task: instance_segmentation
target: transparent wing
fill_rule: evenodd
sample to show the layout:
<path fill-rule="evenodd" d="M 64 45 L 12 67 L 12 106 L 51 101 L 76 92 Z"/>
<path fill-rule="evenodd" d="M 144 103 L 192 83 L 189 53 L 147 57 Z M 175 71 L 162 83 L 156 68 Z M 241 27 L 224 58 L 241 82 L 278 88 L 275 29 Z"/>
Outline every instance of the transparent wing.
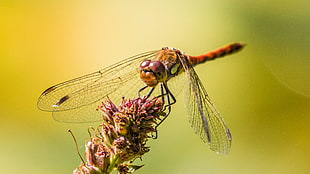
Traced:
<path fill-rule="evenodd" d="M 229 153 L 231 145 L 232 138 L 229 130 L 220 114 L 215 107 L 209 97 L 203 85 L 195 71 L 192 66 L 188 63 L 186 59 L 180 59 L 183 66 L 185 70 L 187 77 L 188 86 L 186 89 L 185 102 L 188 112 L 189 121 L 191 126 L 194 130 L 197 135 L 208 145 L 210 149 L 220 154 L 225 154 Z"/>
<path fill-rule="evenodd" d="M 87 105 L 74 109 L 63 111 L 57 111 L 53 112 L 52 117 L 53 115 L 54 120 L 61 122 L 70 123 L 84 123 L 91 122 L 102 121 L 102 114 L 98 111 L 95 109 L 99 106 L 100 102 L 99 101 L 91 104 Z M 104 102 L 104 101 L 105 100 L 101 101 Z"/>
<path fill-rule="evenodd" d="M 97 101 L 90 104 L 73 109 L 62 111 L 57 111 L 53 112 L 53 117 L 56 121 L 70 123 L 82 123 L 89 122 L 102 121 L 102 114 L 98 111 L 96 109 L 99 105 L 100 103 L 105 102 L 106 102 L 106 98 L 102 98 Z M 119 85 L 118 86 L 115 90 L 108 95 L 109 99 L 111 99 L 117 106 L 121 101 L 124 96 L 126 99 L 131 98 L 136 98 L 138 94 L 138 90 L 142 88 L 142 87 L 146 85 L 140 80 L 139 75 L 137 75 L 137 78 L 133 78 Z M 160 88 L 156 87 L 152 94 L 152 98 L 154 96 L 159 96 L 161 93 Z M 142 96 L 147 95 L 150 89 L 145 89 L 139 94 Z"/>
<path fill-rule="evenodd" d="M 146 59 L 153 59 L 156 55 L 158 51 L 152 51 L 134 56 L 111 66 L 96 72 L 58 84 L 49 88 L 42 93 L 38 100 L 38 108 L 45 111 L 52 111 L 55 119 L 59 121 L 72 122 L 86 122 L 84 121 L 78 121 L 78 119 L 71 119 L 75 117 L 78 118 L 77 113 L 87 121 L 92 121 L 95 119 L 90 119 L 82 115 L 83 111 L 86 113 L 89 108 L 94 107 L 90 110 L 95 110 L 97 105 L 104 97 L 108 96 L 119 100 L 123 97 L 129 97 L 136 96 L 139 89 L 146 85 L 139 79 L 138 67 L 141 62 Z M 58 115 L 58 111 L 64 111 L 62 113 Z M 91 115 L 90 113 L 86 115 Z"/>

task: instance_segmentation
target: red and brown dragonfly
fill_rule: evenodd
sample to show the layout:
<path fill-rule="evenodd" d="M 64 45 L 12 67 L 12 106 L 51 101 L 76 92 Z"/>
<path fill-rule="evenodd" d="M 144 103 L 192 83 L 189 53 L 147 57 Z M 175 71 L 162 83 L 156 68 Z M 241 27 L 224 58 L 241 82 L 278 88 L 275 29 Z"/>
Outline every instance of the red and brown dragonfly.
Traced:
<path fill-rule="evenodd" d="M 243 48 L 245 44 L 237 43 L 233 43 L 202 55 L 196 56 L 190 56 L 177 49 L 166 47 L 159 50 L 146 52 L 126 59 L 104 69 L 58 84 L 47 89 L 42 93 L 38 100 L 38 108 L 44 111 L 53 112 L 53 118 L 58 121 L 63 122 L 92 122 L 101 120 L 100 113 L 95 110 L 105 97 L 109 97 L 112 101 L 118 101 L 124 97 L 129 98 L 140 96 L 161 96 L 170 111 L 170 106 L 176 102 L 175 96 L 184 88 L 186 92 L 185 99 L 190 125 L 198 136 L 214 151 L 221 154 L 226 154 L 230 151 L 231 141 L 232 139 L 231 134 L 224 121 L 209 97 L 201 81 L 195 71 L 193 67 L 204 62 L 228 55 L 237 52 Z"/>

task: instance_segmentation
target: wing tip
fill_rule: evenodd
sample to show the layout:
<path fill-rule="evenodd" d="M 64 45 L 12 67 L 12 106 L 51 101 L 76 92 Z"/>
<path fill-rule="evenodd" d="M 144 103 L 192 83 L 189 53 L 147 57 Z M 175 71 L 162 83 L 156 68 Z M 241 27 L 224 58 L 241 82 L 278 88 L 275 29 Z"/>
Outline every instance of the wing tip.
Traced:
<path fill-rule="evenodd" d="M 209 140 L 205 142 L 210 149 L 220 155 L 224 155 L 222 156 L 228 155 L 231 149 L 232 139 L 232 137 L 229 129 L 227 127 L 226 129 L 226 135 L 225 139 L 228 141 L 223 142 L 219 143 L 221 142 L 213 143 L 212 145 L 212 139 Z"/>
<path fill-rule="evenodd" d="M 41 96 L 45 96 L 50 93 L 56 89 L 57 89 L 56 86 L 51 86 L 53 87 L 48 88 L 44 91 L 42 92 Z"/>

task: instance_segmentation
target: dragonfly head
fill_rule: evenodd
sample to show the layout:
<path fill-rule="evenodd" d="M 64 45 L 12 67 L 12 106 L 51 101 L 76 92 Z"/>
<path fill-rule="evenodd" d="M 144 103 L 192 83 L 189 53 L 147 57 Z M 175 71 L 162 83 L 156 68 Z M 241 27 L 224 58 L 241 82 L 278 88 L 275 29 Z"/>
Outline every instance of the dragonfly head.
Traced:
<path fill-rule="evenodd" d="M 151 87 L 155 87 L 159 82 L 162 82 L 167 81 L 167 72 L 164 65 L 159 61 L 144 60 L 140 65 L 139 71 L 141 80 L 147 85 Z"/>

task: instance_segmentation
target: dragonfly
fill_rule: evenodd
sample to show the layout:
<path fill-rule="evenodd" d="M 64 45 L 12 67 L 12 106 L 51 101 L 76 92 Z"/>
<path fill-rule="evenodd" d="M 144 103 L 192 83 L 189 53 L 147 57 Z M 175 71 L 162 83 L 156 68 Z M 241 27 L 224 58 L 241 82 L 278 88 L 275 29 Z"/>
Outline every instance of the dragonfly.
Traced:
<path fill-rule="evenodd" d="M 231 147 L 232 136 L 222 117 L 214 105 L 206 91 L 194 68 L 196 65 L 240 51 L 246 45 L 241 43 L 232 43 L 201 55 L 197 56 L 190 56 L 178 49 L 167 47 L 157 50 L 146 52 L 123 60 L 113 65 L 92 73 L 57 84 L 47 89 L 40 95 L 37 105 L 40 110 L 52 112 L 53 117 L 56 121 L 73 123 L 93 122 L 102 120 L 100 114 L 96 109 L 106 96 L 113 101 L 126 97 L 133 97 L 143 95 L 148 97 L 155 96 L 161 96 L 170 110 L 170 106 L 176 102 L 176 97 L 185 87 L 185 105 L 187 109 L 188 120 L 195 133 L 209 146 L 209 148 L 219 154 L 228 154 Z"/>

